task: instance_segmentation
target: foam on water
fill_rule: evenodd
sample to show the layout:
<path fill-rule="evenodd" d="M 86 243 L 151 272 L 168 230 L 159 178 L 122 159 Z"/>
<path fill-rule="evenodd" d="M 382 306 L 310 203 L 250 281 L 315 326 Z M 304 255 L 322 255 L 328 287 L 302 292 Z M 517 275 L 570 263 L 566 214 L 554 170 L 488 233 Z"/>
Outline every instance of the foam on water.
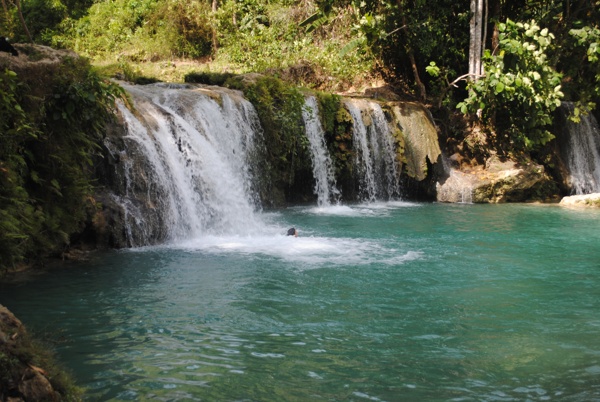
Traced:
<path fill-rule="evenodd" d="M 193 252 L 212 254 L 236 254 L 260 258 L 266 256 L 289 262 L 296 269 L 310 269 L 334 266 L 361 266 L 375 264 L 381 264 L 391 266 L 400 265 L 408 261 L 423 258 L 423 252 L 414 250 L 407 250 L 392 240 L 377 240 L 361 238 L 342 238 L 325 236 L 321 233 L 306 231 L 299 226 L 299 237 L 286 236 L 287 226 L 281 226 L 281 217 L 278 213 L 264 214 L 270 224 L 262 227 L 260 231 L 249 234 L 242 233 L 237 235 L 207 235 L 193 238 L 168 245 L 165 247 Z M 363 217 L 385 216 L 400 208 L 420 208 L 422 204 L 399 201 L 389 201 L 358 204 L 354 205 L 337 205 L 296 208 L 300 214 L 348 217 Z"/>
<path fill-rule="evenodd" d="M 402 201 L 389 201 L 387 202 L 380 202 L 364 203 L 352 205 L 342 205 L 318 206 L 313 208 L 309 208 L 304 211 L 307 213 L 318 215 L 347 216 L 372 216 L 385 215 L 394 210 L 400 208 L 410 208 L 419 207 L 421 204 Z"/>
<path fill-rule="evenodd" d="M 398 265 L 408 261 L 422 258 L 422 252 L 401 250 L 397 245 L 386 245 L 376 241 L 366 239 L 336 238 L 310 235 L 295 237 L 280 235 L 262 235 L 254 236 L 205 236 L 170 246 L 170 248 L 182 249 L 192 252 L 215 254 L 237 254 L 261 257 L 268 256 L 297 264 L 294 268 L 317 268 L 327 266 L 360 266 L 372 264 Z"/>

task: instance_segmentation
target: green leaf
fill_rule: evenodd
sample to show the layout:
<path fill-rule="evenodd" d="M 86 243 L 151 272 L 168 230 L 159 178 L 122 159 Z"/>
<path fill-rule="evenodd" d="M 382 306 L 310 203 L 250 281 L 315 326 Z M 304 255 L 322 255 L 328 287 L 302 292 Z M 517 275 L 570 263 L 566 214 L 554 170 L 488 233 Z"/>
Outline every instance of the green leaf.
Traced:
<path fill-rule="evenodd" d="M 340 50 L 339 55 L 341 57 L 343 57 L 350 52 L 358 47 L 359 47 L 366 42 L 366 38 L 364 37 L 360 37 L 353 40 L 348 43 Z"/>
<path fill-rule="evenodd" d="M 30 176 L 33 182 L 38 184 L 40 183 L 40 179 L 38 173 L 36 171 L 32 170 L 30 173 Z"/>
<path fill-rule="evenodd" d="M 498 82 L 495 87 L 495 93 L 498 94 L 504 91 L 505 86 L 502 82 Z"/>
<path fill-rule="evenodd" d="M 307 32 L 311 32 L 326 24 L 328 20 L 328 16 L 320 10 L 307 18 L 298 25 L 301 27 L 307 27 Z"/>
<path fill-rule="evenodd" d="M 440 69 L 436 64 L 436 63 L 432 61 L 429 66 L 426 67 L 426 72 L 433 77 L 438 77 L 440 73 Z"/>

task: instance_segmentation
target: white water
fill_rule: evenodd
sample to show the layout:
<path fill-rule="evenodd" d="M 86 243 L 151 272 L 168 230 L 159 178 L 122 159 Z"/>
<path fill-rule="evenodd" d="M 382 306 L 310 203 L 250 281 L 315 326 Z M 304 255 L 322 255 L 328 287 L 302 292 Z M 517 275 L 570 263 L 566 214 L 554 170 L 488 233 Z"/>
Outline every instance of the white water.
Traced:
<path fill-rule="evenodd" d="M 437 182 L 436 185 L 437 201 L 440 202 L 463 203 L 473 203 L 473 180 L 470 176 L 451 166 L 450 162 L 446 156 L 442 154 L 442 165 L 447 177 L 443 183 Z"/>
<path fill-rule="evenodd" d="M 305 105 L 303 109 L 303 118 L 307 137 L 309 141 L 313 167 L 313 173 L 315 180 L 315 191 L 319 206 L 327 206 L 339 202 L 339 197 L 340 193 L 336 187 L 336 183 L 333 164 L 327 150 L 324 135 L 324 131 L 319 116 L 319 112 L 316 97 L 310 96 L 305 99 Z"/>
<path fill-rule="evenodd" d="M 201 251 L 212 254 L 235 255 L 241 255 L 256 258 L 263 256 L 273 257 L 293 264 L 301 270 L 320 268 L 324 266 L 344 266 L 351 264 L 358 266 L 362 266 L 376 263 L 394 266 L 422 258 L 424 253 L 417 251 L 407 251 L 400 247 L 395 247 L 382 241 L 360 239 L 328 237 L 305 233 L 299 237 L 280 235 L 239 236 L 234 235 L 226 236 L 207 236 L 180 243 L 175 247 L 193 252 Z"/>
<path fill-rule="evenodd" d="M 570 174 L 572 191 L 576 194 L 587 194 L 600 192 L 600 128 L 594 116 L 591 113 L 581 117 L 580 123 L 575 123 L 571 121 L 567 121 L 567 127 L 569 139 L 569 146 L 567 150 L 567 164 Z M 572 104 L 566 103 L 570 113 L 574 109 Z"/>
<path fill-rule="evenodd" d="M 121 193 L 113 198 L 122 208 L 128 245 L 134 247 L 165 242 L 173 244 L 192 239 L 229 238 L 243 236 L 270 236 L 276 239 L 288 229 L 280 225 L 298 226 L 296 222 L 267 223 L 265 214 L 259 212 L 260 204 L 255 184 L 261 172 L 253 162 L 262 160 L 263 145 L 262 130 L 253 106 L 237 92 L 221 88 L 206 89 L 189 85 L 155 84 L 144 86 L 123 85 L 133 99 L 134 111 L 120 106 L 126 132 L 122 144 L 111 138 L 106 144 L 121 168 Z M 365 100 L 349 100 L 346 104 L 355 122 L 354 140 L 361 199 L 375 206 L 380 201 L 397 199 L 399 195 L 399 168 L 396 159 L 395 140 L 382 109 L 376 102 Z M 355 215 L 358 210 L 340 205 L 332 161 L 327 151 L 323 129 L 320 122 L 316 97 L 308 97 L 302 113 L 311 150 L 318 203 L 314 213 L 328 215 Z M 362 209 L 371 213 L 374 207 Z"/>
<path fill-rule="evenodd" d="M 126 140 L 135 142 L 148 161 L 144 177 L 148 183 L 148 197 L 157 214 L 163 214 L 169 232 L 167 238 L 173 240 L 212 234 L 227 234 L 258 230 L 263 225 L 256 213 L 257 205 L 249 169 L 249 157 L 255 149 L 255 139 L 261 132 L 257 117 L 251 104 L 232 92 L 221 92 L 218 99 L 214 99 L 215 95 L 196 88 L 180 86 L 150 85 L 146 86 L 124 86 L 135 102 L 136 114 L 132 113 L 124 107 L 120 107 L 128 132 Z M 136 178 L 126 179 L 129 186 L 133 186 L 134 180 L 140 180 L 139 173 Z M 136 210 L 130 210 L 126 213 L 136 214 Z M 148 217 L 137 217 L 142 220 Z"/>
<path fill-rule="evenodd" d="M 399 170 L 396 155 L 393 135 L 385 118 L 383 111 L 378 103 L 360 99 L 349 99 L 345 104 L 353 119 L 353 140 L 356 153 L 355 165 L 360 176 L 360 192 L 363 200 L 373 202 L 380 199 L 391 199 L 399 197 Z"/>

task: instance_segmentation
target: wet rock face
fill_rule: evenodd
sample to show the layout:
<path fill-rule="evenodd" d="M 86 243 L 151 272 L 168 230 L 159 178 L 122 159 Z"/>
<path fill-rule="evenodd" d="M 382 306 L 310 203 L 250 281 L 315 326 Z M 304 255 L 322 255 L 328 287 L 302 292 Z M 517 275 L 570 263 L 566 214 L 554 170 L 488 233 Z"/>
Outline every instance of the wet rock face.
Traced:
<path fill-rule="evenodd" d="M 102 209 L 93 222 L 96 247 L 124 248 L 144 244 L 154 244 L 165 240 L 166 234 L 164 218 L 157 210 L 157 206 L 152 203 L 153 188 L 149 182 L 147 173 L 150 169 L 147 160 L 137 145 L 126 138 L 127 134 L 123 122 L 119 121 L 109 126 L 104 143 L 105 149 L 103 160 L 97 166 L 96 174 L 99 184 L 97 188 L 96 199 L 102 204 Z M 138 223 L 132 215 L 131 210 L 140 211 L 139 215 L 145 216 L 148 226 L 155 228 L 149 232 L 142 229 L 137 230 Z M 130 227 L 137 228 L 131 231 Z"/>

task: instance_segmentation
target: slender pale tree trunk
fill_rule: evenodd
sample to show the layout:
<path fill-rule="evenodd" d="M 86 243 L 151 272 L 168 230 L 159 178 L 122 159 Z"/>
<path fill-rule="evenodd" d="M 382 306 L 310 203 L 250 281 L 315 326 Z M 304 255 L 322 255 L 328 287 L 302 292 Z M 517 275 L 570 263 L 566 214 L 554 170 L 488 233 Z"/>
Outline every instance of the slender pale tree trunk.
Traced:
<path fill-rule="evenodd" d="M 216 26 L 213 26 L 212 31 L 212 54 L 214 55 L 216 52 L 218 48 L 218 38 Z M 212 4 L 213 24 L 217 25 L 216 24 L 216 13 L 218 9 L 218 0 L 212 0 Z"/>
<path fill-rule="evenodd" d="M 470 78 L 475 80 L 482 75 L 482 54 L 483 48 L 482 41 L 483 39 L 482 35 L 484 23 L 483 16 L 484 0 L 471 0 L 471 9 L 472 17 L 470 21 L 470 35 L 469 58 L 469 74 Z"/>

